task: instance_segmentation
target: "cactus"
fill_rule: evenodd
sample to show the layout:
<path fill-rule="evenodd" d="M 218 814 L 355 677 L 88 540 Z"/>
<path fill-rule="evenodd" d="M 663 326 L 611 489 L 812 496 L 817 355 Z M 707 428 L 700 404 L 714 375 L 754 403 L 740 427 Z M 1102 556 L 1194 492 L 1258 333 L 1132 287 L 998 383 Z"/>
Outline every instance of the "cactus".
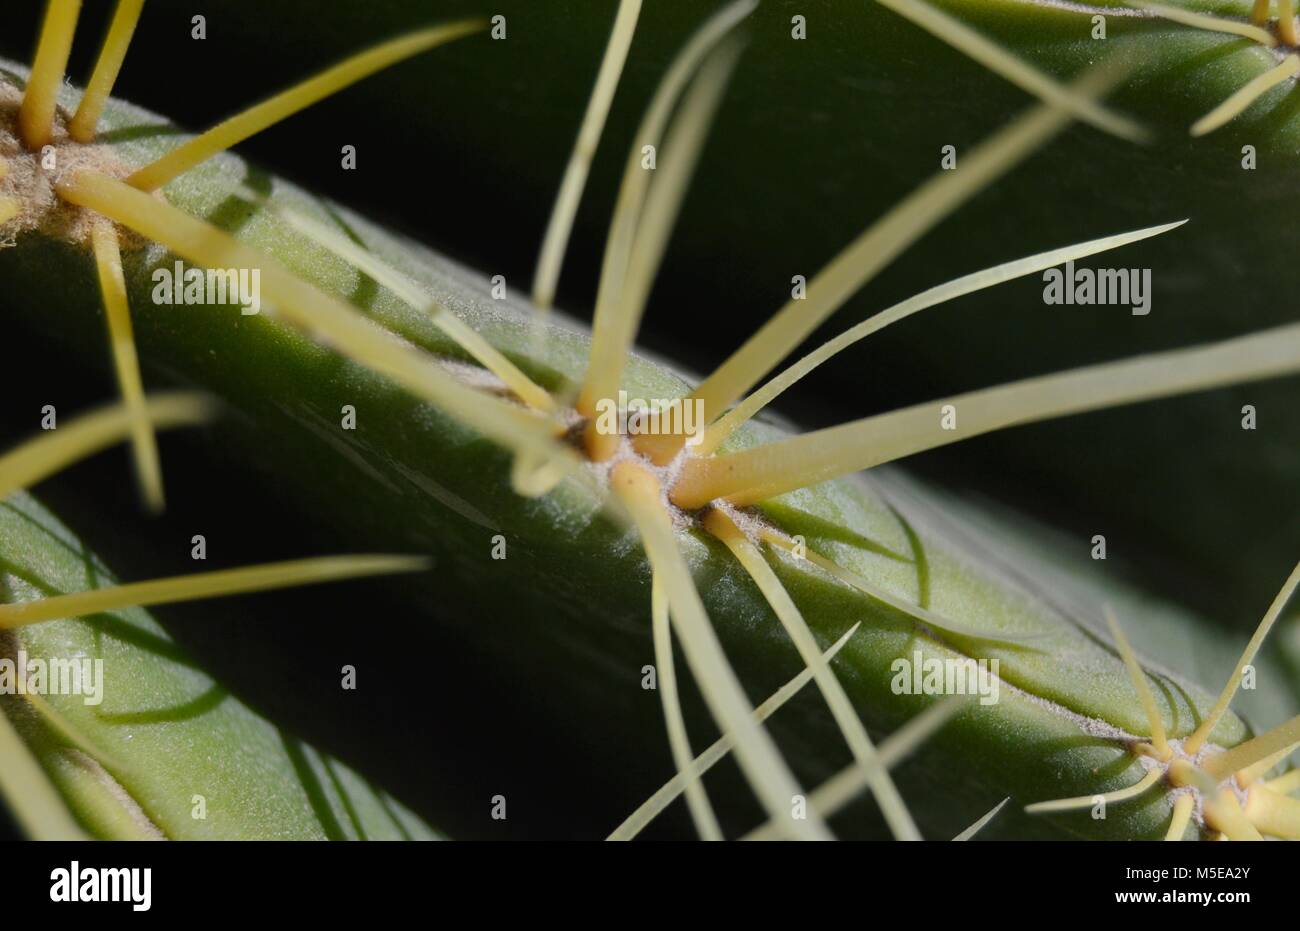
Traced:
<path fill-rule="evenodd" d="M 1064 84 L 1033 65 L 984 56 L 1042 99 L 901 200 L 789 294 L 789 301 L 706 379 L 697 379 L 633 351 L 636 334 L 695 167 L 742 51 L 750 2 L 729 3 L 704 21 L 667 65 L 629 153 L 611 224 L 591 331 L 549 307 L 591 154 L 641 6 L 624 0 L 555 206 L 531 301 L 225 152 L 232 145 L 375 70 L 456 39 L 468 47 L 498 23 L 458 22 L 406 34 L 360 54 L 198 136 L 178 142 L 165 120 L 108 96 L 140 5 L 121 3 L 87 93 L 59 88 L 78 3 L 52 0 L 32 70 L 9 110 L 7 223 L 16 245 L 0 257 L 11 312 L 36 331 L 57 332 L 79 359 L 100 359 L 98 308 L 105 307 L 122 405 L 109 417 L 131 444 L 145 506 L 163 503 L 155 411 L 143 386 L 161 373 L 221 400 L 213 446 L 244 451 L 312 518 L 366 549 L 431 555 L 435 571 L 392 582 L 415 631 L 433 609 L 470 656 L 486 656 L 545 702 L 538 719 L 588 724 L 592 736 L 662 762 L 665 743 L 676 775 L 618 825 L 611 836 L 634 837 L 680 794 L 700 836 L 829 837 L 838 811 L 867 789 L 893 837 L 967 837 L 987 823 L 1024 836 L 1297 836 L 1292 776 L 1276 772 L 1300 737 L 1287 673 L 1258 654 L 1298 579 L 1293 572 L 1242 655 L 1235 637 L 1064 556 L 1058 539 L 1018 518 L 975 508 L 963 493 L 905 479 L 890 462 L 1018 424 L 1291 375 L 1300 367 L 1298 324 L 1094 364 L 954 395 L 805 434 L 759 415 L 790 386 L 870 334 L 948 301 L 1103 252 L 1183 235 L 1181 216 L 1151 216 L 1139 227 L 1064 246 L 1057 241 L 901 300 L 783 370 L 781 362 L 898 255 L 1078 119 L 1132 144 L 1145 130 L 1104 100 L 1134 69 L 1122 56 L 1107 59 Z M 112 722 L 53 703 L 34 716 L 6 700 L 20 742 L 37 762 L 7 800 L 32 822 L 126 837 L 137 824 L 65 775 L 69 756 L 139 792 L 136 802 L 170 836 L 191 836 L 183 814 L 205 773 L 179 757 L 164 780 L 159 759 L 124 748 Z M 53 632 L 43 648 L 56 653 L 95 624 L 59 617 L 229 591 L 253 580 L 309 581 L 318 562 L 73 594 L 73 577 L 46 578 L 59 597 L 12 584 L 48 558 L 49 540 L 17 536 L 0 627 Z M 179 259 L 200 268 L 258 271 L 260 308 L 229 299 L 194 304 L 179 324 L 164 283 Z M 724 755 L 733 754 L 758 805 L 710 789 L 705 773 Z M 415 569 L 410 559 L 354 557 L 330 564 L 343 575 Z M 289 817 L 216 828 L 237 834 L 320 832 Z M 392 807 L 374 790 L 353 834 L 367 836 Z M 273 773 L 296 762 L 249 739 L 240 749 Z M 1265 686 L 1245 692 L 1258 731 L 1230 709 L 1244 674 Z M 678 687 L 675 637 L 703 702 Z M 703 708 L 721 737 L 697 758 Z M 205 713 L 182 725 L 220 736 L 223 723 Z M 658 401 L 629 418 L 619 394 Z M 34 443 L 5 462 L 49 462 Z M 172 722 L 149 723 L 161 746 L 176 740 Z M 27 487 L 45 473 L 13 470 L 12 487 Z M 103 434 L 64 450 L 76 456 L 110 440 Z M 659 722 L 648 718 L 644 695 L 662 702 Z M 918 804 L 903 774 L 929 788 Z M 624 708 L 637 728 L 608 727 Z M 53 521 L 26 497 L 15 508 Z M 57 168 L 39 165 L 52 140 Z"/>

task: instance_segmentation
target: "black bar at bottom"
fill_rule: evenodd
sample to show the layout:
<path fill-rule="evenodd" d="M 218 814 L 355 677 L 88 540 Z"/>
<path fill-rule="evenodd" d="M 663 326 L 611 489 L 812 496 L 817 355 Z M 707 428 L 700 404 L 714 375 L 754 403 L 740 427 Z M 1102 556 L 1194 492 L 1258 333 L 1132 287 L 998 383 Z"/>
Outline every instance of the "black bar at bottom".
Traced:
<path fill-rule="evenodd" d="M 9 921 L 46 910 L 69 917 L 127 920 L 194 915 L 204 919 L 266 915 L 267 910 L 332 921 L 410 906 L 450 919 L 452 907 L 496 921 L 514 910 L 533 919 L 576 916 L 588 911 L 604 925 L 644 921 L 650 908 L 664 918 L 708 913 L 732 919 L 783 904 L 796 911 L 834 909 L 876 918 L 901 903 L 924 908 L 927 918 L 964 914 L 973 908 L 1015 908 L 1019 914 L 1073 915 L 1097 910 L 1159 914 L 1165 910 L 1278 908 L 1292 899 L 1296 882 L 1294 849 L 1285 844 L 954 843 L 801 845 L 597 844 L 339 844 L 226 842 L 222 843 L 32 843 L 7 845 L 4 898 Z"/>

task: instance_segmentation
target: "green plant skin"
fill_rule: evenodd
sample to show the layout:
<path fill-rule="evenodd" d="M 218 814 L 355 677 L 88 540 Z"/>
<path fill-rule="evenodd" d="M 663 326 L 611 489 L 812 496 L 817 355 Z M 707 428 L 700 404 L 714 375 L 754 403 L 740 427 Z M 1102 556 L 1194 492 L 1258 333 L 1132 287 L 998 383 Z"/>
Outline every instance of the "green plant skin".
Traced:
<path fill-rule="evenodd" d="M 586 729 L 593 744 L 645 755 L 663 753 L 657 699 L 640 688 L 641 666 L 650 660 L 647 569 L 634 535 L 602 509 L 603 488 L 573 480 L 539 501 L 510 494 L 506 454 L 441 414 L 263 316 L 243 317 L 230 307 L 152 305 L 150 269 L 173 259 L 154 249 L 129 257 L 128 279 L 140 349 L 153 375 L 207 388 L 230 405 L 213 446 L 238 451 L 302 507 L 367 547 L 432 554 L 436 572 L 397 586 L 411 597 L 412 617 L 401 622 L 410 636 L 434 613 L 469 655 L 490 657 L 539 696 L 539 718 L 547 727 Z M 1139 734 L 1146 728 L 1123 666 L 1094 628 L 1102 597 L 1114 605 L 1139 648 L 1160 659 L 1170 632 L 1195 645 L 1194 660 L 1217 667 L 1204 677 L 1189 664 L 1172 668 L 1157 696 L 1172 734 L 1187 734 L 1211 697 L 1194 679 L 1217 689 L 1241 642 L 1182 612 L 1159 609 L 1106 578 L 1089 586 L 1083 604 L 1090 620 L 1057 608 L 989 561 L 982 537 L 964 543 L 952 528 L 965 525 L 947 500 L 927 508 L 911 500 L 930 492 L 885 497 L 879 485 L 855 479 L 833 482 L 771 501 L 764 510 L 781 527 L 906 600 L 918 598 L 918 568 L 839 541 L 848 533 L 908 555 L 924 553 L 931 610 L 991 630 L 1039 632 L 1038 652 L 979 646 L 978 656 L 998 657 L 1006 685 L 997 705 L 962 713 L 906 771 L 932 790 L 916 800 L 917 818 L 935 837 L 954 833 L 1008 793 L 1022 802 L 1121 788 L 1141 776 L 1136 762 L 1113 743 L 1093 738 L 1053 704 Z M 322 203 L 230 156 L 188 174 L 166 190 L 171 202 L 270 252 L 316 286 L 359 303 L 373 317 L 438 353 L 452 350 L 428 321 L 271 218 L 228 199 L 236 181 L 266 187 L 277 201 L 326 217 Z M 892 694 L 890 662 L 899 655 L 951 656 L 958 643 L 942 644 L 896 614 L 802 566 L 780 564 L 779 573 L 825 644 L 860 620 L 864 625 L 835 664 L 856 706 L 875 732 L 890 732 L 931 700 Z M 436 297 L 545 383 L 580 376 L 588 348 L 584 330 L 561 319 L 552 326 L 545 359 L 530 356 L 532 332 L 519 306 L 489 301 L 483 279 L 340 208 L 336 214 L 367 246 L 425 283 Z M 30 235 L 0 256 L 8 315 L 58 337 L 79 358 L 98 365 L 106 360 L 89 258 L 68 244 Z M 795 653 L 759 595 L 719 545 L 692 535 L 682 540 L 714 625 L 756 701 L 798 671 Z M 810 785 L 848 762 L 826 714 L 775 717 L 771 726 Z M 1055 830 L 1105 837 L 1148 837 L 1162 834 L 1169 808 L 1155 793 L 1095 821 L 1085 816 L 1054 819 Z M 633 396 L 672 397 L 684 386 L 681 377 L 649 359 L 630 363 L 627 384 Z M 1252 698 L 1264 725 L 1295 713 L 1276 670 Z M 175 143 L 172 135 L 121 142 L 121 156 L 137 164 Z M 109 129 L 160 121 L 119 102 L 108 115 Z M 1214 736 L 1229 745 L 1249 733 L 1240 718 L 1229 715 Z M 1038 542 L 1014 533 L 1010 565 L 1029 559 Z M 779 428 L 757 424 L 736 437 L 738 445 L 774 436 Z M 338 428 L 341 405 L 356 405 L 360 426 L 354 433 Z M 491 560 L 491 537 L 500 531 L 510 542 L 507 560 Z M 716 799 L 732 822 L 750 812 L 745 802 Z M 1050 831 L 1051 824 L 1011 817 L 1024 833 Z"/>
<path fill-rule="evenodd" d="M 1082 363 L 1217 338 L 1292 320 L 1300 273 L 1294 260 L 1300 199 L 1293 178 L 1300 128 L 1295 97 L 1280 87 L 1241 120 L 1201 140 L 1188 139 L 1186 127 L 1270 64 L 1268 54 L 1235 38 L 1110 14 L 1106 44 L 1090 39 L 1090 15 L 1028 0 L 943 0 L 941 5 L 1055 75 L 1066 77 L 1102 52 L 1138 48 L 1145 65 L 1114 103 L 1156 130 L 1158 143 L 1142 148 L 1079 126 L 938 228 L 834 317 L 820 335 L 828 337 L 902 297 L 955 275 L 1054 245 L 1184 217 L 1188 226 L 1093 264 L 1154 268 L 1154 312 L 1141 319 L 1120 308 L 1044 308 L 1037 279 L 1005 285 L 886 331 L 823 369 L 789 400 L 819 423 Z M 766 1 L 752 17 L 751 44 L 726 99 L 675 236 L 647 326 L 647 338 L 700 370 L 714 365 L 739 342 L 735 329 L 699 327 L 699 307 L 717 307 L 719 316 L 758 320 L 784 302 L 793 272 L 811 274 L 867 224 L 936 170 L 940 145 L 971 146 L 1030 103 L 1027 95 L 876 3 L 809 0 L 796 4 Z M 1275 518 L 1300 509 L 1300 417 L 1292 379 L 1023 429 L 925 457 L 932 473 L 999 491 L 1007 468 L 1034 479 L 1020 504 L 1081 530 L 1101 525 L 1142 568 L 1147 583 L 1247 630 L 1300 552 L 1300 525 Z M 397 188 L 385 206 L 443 250 L 525 283 L 606 37 L 612 6 L 604 0 L 551 4 L 503 2 L 512 30 L 505 44 L 466 43 L 404 65 L 402 73 L 356 87 L 333 103 L 328 117 L 354 135 L 388 141 L 392 155 L 436 172 L 483 207 L 478 216 L 406 213 Z M 410 0 L 327 5 L 291 0 L 266 8 L 235 0 L 214 0 L 207 15 L 286 81 L 354 48 L 362 35 L 377 38 L 427 21 L 428 5 Z M 574 233 L 574 262 L 561 284 L 585 306 L 604 235 L 632 131 L 668 57 L 713 6 L 682 0 L 646 9 Z M 193 84 L 163 81 L 153 93 L 164 111 L 180 117 Z M 161 0 L 145 19 L 165 31 L 193 12 L 178 0 Z M 265 93 L 266 78 L 252 69 L 230 88 L 232 103 Z M 808 16 L 811 37 L 801 46 L 787 38 L 793 12 Z M 325 192 L 348 201 L 350 179 L 321 172 Z M 1245 435 L 1239 428 L 1242 404 L 1257 406 L 1260 430 Z M 439 5 L 439 17 L 483 12 L 473 0 Z M 1242 173 L 1240 149 L 1247 142 L 1259 148 L 1259 170 Z M 1244 12 L 1246 0 L 1187 3 L 1200 9 Z M 1206 476 L 1217 476 L 1215 500 L 1205 501 Z M 501 255 L 528 257 L 503 268 Z"/>
<path fill-rule="evenodd" d="M 196 839 L 436 839 L 438 834 L 356 772 L 309 747 L 253 711 L 196 666 L 146 610 L 134 609 L 20 628 L 3 638 L 3 653 L 11 658 L 21 648 L 31 658 L 98 658 L 103 660 L 103 701 L 89 706 L 81 696 L 49 695 L 45 701 L 90 744 L 89 750 L 108 775 L 79 762 L 68 738 L 19 696 L 0 696 L 0 713 L 8 713 L 69 804 L 70 809 L 94 836 L 111 839 L 153 838 Z M 0 589 L 5 600 L 22 600 L 114 584 L 110 570 L 71 532 L 30 496 L 20 492 L 0 503 Z M 193 818 L 194 795 L 204 795 L 206 818 Z"/>

